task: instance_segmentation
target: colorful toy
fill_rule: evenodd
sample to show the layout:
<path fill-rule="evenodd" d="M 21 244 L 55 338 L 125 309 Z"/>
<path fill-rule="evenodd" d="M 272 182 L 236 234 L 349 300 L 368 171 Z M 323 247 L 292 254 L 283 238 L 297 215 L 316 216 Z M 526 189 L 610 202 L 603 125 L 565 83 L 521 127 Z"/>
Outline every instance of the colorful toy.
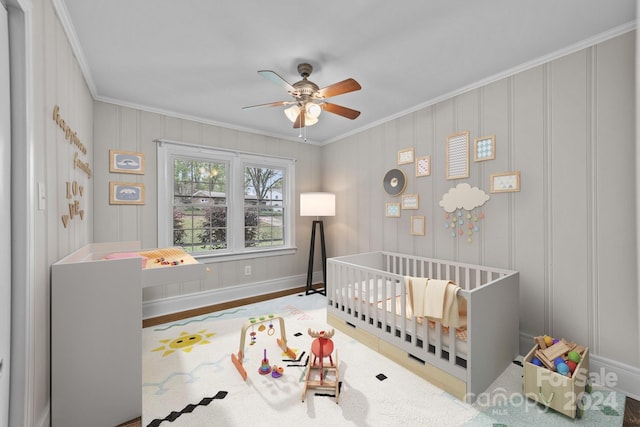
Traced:
<path fill-rule="evenodd" d="M 311 346 L 311 352 L 314 356 L 312 361 L 310 360 L 307 369 L 305 380 L 305 384 L 302 395 L 302 402 L 304 402 L 308 388 L 335 389 L 335 395 L 336 403 L 338 403 L 339 391 L 339 386 L 338 359 L 336 350 L 335 364 L 332 356 L 334 345 L 331 339 L 336 331 L 334 329 L 329 333 L 322 331 L 317 332 L 313 331 L 309 327 L 308 333 L 311 337 L 315 338 Z M 328 357 L 330 366 L 324 366 L 324 359 Z M 315 379 L 311 379 L 312 372 L 319 376 L 319 380 Z M 332 374 L 333 379 L 327 379 L 327 374 Z"/>
<path fill-rule="evenodd" d="M 566 363 L 562 362 L 557 365 L 556 366 L 557 372 L 565 376 L 569 376 L 570 370 L 569 366 Z"/>
<path fill-rule="evenodd" d="M 272 369 L 272 374 L 271 374 L 273 378 L 280 378 L 283 374 L 284 369 L 285 368 L 274 365 Z"/>
<path fill-rule="evenodd" d="M 265 347 L 263 355 L 264 354 L 263 358 L 261 362 L 261 365 L 259 369 L 259 373 L 262 375 L 270 374 L 272 370 L 267 357 L 267 351 Z"/>
<path fill-rule="evenodd" d="M 246 381 L 247 377 L 247 373 L 243 365 L 245 342 L 246 333 L 248 329 L 253 327 L 257 323 L 271 322 L 269 335 L 273 335 L 275 331 L 272 326 L 272 322 L 276 319 L 279 320 L 281 336 L 276 339 L 279 347 L 292 359 L 296 359 L 296 355 L 294 351 L 290 349 L 287 344 L 284 319 L 280 316 L 269 315 L 268 318 L 261 317 L 260 319 L 250 318 L 243 326 L 241 330 L 240 344 L 238 353 L 232 353 L 231 358 L 232 362 L 236 367 L 242 378 Z M 252 345 L 255 342 L 253 333 L 252 331 L 251 340 Z M 264 359 L 266 359 L 266 348 L 264 354 Z M 267 359 L 267 366 L 269 363 Z"/>
<path fill-rule="evenodd" d="M 569 368 L 570 372 L 573 373 L 577 367 L 577 363 L 572 360 L 567 360 L 566 363 Z"/>
<path fill-rule="evenodd" d="M 570 351 L 567 356 L 568 360 L 575 362 L 577 364 L 580 362 L 581 358 L 579 353 L 575 351 Z"/>
<path fill-rule="evenodd" d="M 553 345 L 553 338 L 547 335 L 546 334 L 543 338 L 546 345 L 548 347 L 552 345 Z"/>
<path fill-rule="evenodd" d="M 533 357 L 533 360 L 532 358 L 531 363 L 537 366 L 542 367 L 543 365 L 541 361 L 537 357 Z"/>

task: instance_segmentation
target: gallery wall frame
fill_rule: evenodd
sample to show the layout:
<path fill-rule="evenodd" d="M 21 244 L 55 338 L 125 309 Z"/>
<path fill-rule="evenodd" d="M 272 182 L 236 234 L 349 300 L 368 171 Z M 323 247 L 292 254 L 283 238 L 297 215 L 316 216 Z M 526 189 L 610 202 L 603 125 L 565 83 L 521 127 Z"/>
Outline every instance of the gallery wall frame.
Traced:
<path fill-rule="evenodd" d="M 401 206 L 403 210 L 414 210 L 419 208 L 419 195 L 417 194 L 407 194 L 402 196 L 402 206 Z"/>
<path fill-rule="evenodd" d="M 407 148 L 399 150 L 398 153 L 397 163 L 398 165 L 405 164 L 409 164 L 414 162 L 414 149 L 412 146 L 411 148 Z"/>
<path fill-rule="evenodd" d="M 474 161 L 477 162 L 495 159 L 496 154 L 495 151 L 496 150 L 495 143 L 495 135 L 490 135 L 484 137 L 476 138 L 474 141 Z"/>
<path fill-rule="evenodd" d="M 446 142 L 446 179 L 457 179 L 469 177 L 469 132 L 467 131 L 456 133 L 448 136 Z"/>
<path fill-rule="evenodd" d="M 400 203 L 396 202 L 389 202 L 391 203 L 386 203 L 385 210 L 385 216 L 388 217 L 399 217 L 401 216 L 401 212 Z"/>
<path fill-rule="evenodd" d="M 509 171 L 511 172 L 495 173 L 490 175 L 490 193 L 511 192 L 516 192 L 520 191 L 520 171 Z"/>
<path fill-rule="evenodd" d="M 109 203 L 113 205 L 143 205 L 145 196 L 145 187 L 143 183 L 125 182 L 110 182 L 109 197 Z"/>
<path fill-rule="evenodd" d="M 416 177 L 430 176 L 431 172 L 431 159 L 429 155 L 416 158 L 415 166 L 416 172 Z"/>
<path fill-rule="evenodd" d="M 424 236 L 425 234 L 425 216 L 421 215 L 416 215 L 418 216 L 411 216 L 410 220 L 411 226 L 410 234 L 413 235 Z"/>
<path fill-rule="evenodd" d="M 109 171 L 113 173 L 142 174 L 144 174 L 145 162 L 144 153 L 128 151 L 114 150 L 109 150 L 109 158 L 110 160 Z"/>

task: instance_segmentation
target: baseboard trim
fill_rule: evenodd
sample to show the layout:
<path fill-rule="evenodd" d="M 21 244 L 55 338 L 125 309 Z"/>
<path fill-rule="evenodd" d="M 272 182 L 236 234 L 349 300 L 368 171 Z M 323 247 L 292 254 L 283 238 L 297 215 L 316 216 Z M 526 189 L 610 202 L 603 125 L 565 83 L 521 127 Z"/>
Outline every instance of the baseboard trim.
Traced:
<path fill-rule="evenodd" d="M 598 383 L 625 394 L 627 396 L 636 400 L 640 400 L 640 368 L 629 365 L 594 354 L 590 351 L 590 376 L 595 379 L 599 379 Z M 521 355 L 526 355 L 533 345 L 534 336 L 522 333 L 520 335 L 520 351 Z"/>
<path fill-rule="evenodd" d="M 263 295 L 272 294 L 280 292 L 292 291 L 292 292 L 305 286 L 306 280 L 306 275 L 300 275 L 252 283 L 219 289 L 166 298 L 143 303 L 143 319 L 145 320 L 193 310 L 228 302 L 242 300 Z M 314 275 L 314 284 L 316 279 L 321 279 L 321 274 Z"/>

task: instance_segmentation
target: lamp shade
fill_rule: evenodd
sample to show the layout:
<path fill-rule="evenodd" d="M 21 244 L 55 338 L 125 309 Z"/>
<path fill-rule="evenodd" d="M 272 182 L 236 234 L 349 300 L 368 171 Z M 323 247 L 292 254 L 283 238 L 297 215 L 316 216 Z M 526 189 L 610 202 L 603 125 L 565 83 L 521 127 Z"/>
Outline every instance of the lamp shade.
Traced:
<path fill-rule="evenodd" d="M 335 216 L 335 194 L 324 192 L 312 192 L 308 193 L 300 193 L 300 216 Z"/>

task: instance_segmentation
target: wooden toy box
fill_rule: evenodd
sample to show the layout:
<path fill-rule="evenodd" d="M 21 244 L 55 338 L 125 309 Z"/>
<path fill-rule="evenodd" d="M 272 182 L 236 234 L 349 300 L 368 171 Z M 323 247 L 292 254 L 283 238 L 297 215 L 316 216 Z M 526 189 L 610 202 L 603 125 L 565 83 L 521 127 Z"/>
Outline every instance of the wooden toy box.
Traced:
<path fill-rule="evenodd" d="M 540 348 L 537 343 L 525 358 L 523 363 L 524 373 L 524 380 L 523 389 L 525 396 L 569 417 L 574 418 L 580 418 L 582 414 L 581 401 L 585 391 L 589 391 L 588 379 L 589 375 L 589 349 L 585 348 L 580 361 L 570 378 L 545 368 L 534 365 L 531 361 L 535 356 L 535 352 Z"/>

